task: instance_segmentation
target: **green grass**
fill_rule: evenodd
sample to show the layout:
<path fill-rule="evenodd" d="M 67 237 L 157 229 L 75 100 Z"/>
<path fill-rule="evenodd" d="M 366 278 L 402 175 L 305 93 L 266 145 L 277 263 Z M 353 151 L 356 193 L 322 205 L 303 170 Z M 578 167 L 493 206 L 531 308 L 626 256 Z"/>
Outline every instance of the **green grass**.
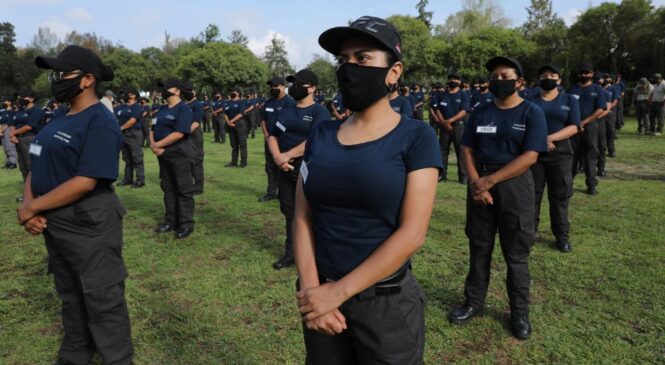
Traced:
<path fill-rule="evenodd" d="M 540 237 L 531 254 L 532 292 L 531 318 L 534 331 L 531 340 L 522 342 L 512 339 L 507 326 L 508 308 L 505 282 L 506 268 L 498 248 L 495 252 L 486 315 L 461 328 L 448 323 L 446 317 L 452 307 L 460 302 L 468 263 L 467 241 L 464 234 L 465 188 L 457 183 L 439 184 L 436 205 L 426 244 L 414 259 L 414 272 L 428 296 L 426 363 L 545 363 L 626 364 L 665 363 L 665 139 L 635 135 L 635 121 L 631 119 L 617 139 L 618 158 L 609 160 L 608 177 L 601 180 L 597 197 L 582 195 L 583 178 L 577 177 L 571 208 L 573 254 L 562 254 L 554 249 L 545 201 Z M 230 154 L 228 145 L 211 144 L 209 133 L 206 137 L 206 194 L 196 198 L 196 233 L 187 240 L 177 241 L 170 235 L 157 235 L 151 232 L 161 219 L 163 210 L 156 160 L 146 153 L 147 185 L 142 190 L 116 189 L 129 212 L 124 222 L 125 244 L 124 255 L 130 276 L 126 284 L 136 352 L 135 364 L 303 364 L 304 352 L 300 323 L 294 300 L 295 269 L 276 271 L 270 265 L 282 252 L 284 222 L 276 201 L 258 204 L 257 200 L 265 191 L 262 140 L 250 140 L 248 169 L 224 169 Z M 22 188 L 18 171 L 0 171 L 0 238 L 0 364 L 48 364 L 55 360 L 62 331 L 59 312 L 60 301 L 54 291 L 52 278 L 46 275 L 46 251 L 41 238 L 28 236 L 15 222 L 15 198 Z M 448 177 L 456 176 L 452 167 Z"/>

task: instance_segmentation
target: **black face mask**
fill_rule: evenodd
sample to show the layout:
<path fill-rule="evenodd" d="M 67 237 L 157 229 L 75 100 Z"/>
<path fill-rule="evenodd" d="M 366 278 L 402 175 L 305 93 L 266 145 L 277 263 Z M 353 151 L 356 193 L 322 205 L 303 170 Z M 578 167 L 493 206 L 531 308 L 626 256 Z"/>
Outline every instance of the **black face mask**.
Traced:
<path fill-rule="evenodd" d="M 216 95 L 215 98 L 217 100 L 221 100 L 221 96 L 220 95 Z"/>
<path fill-rule="evenodd" d="M 498 99 L 504 99 L 512 95 L 516 92 L 516 84 L 517 80 L 490 80 L 489 85 L 489 89 L 492 94 Z"/>
<path fill-rule="evenodd" d="M 302 85 L 293 84 L 288 90 L 289 95 L 298 101 L 303 99 L 309 95 L 307 87 L 300 86 Z"/>
<path fill-rule="evenodd" d="M 548 91 L 552 90 L 557 87 L 557 81 L 559 80 L 547 79 L 542 79 L 539 81 L 539 85 L 541 89 Z"/>
<path fill-rule="evenodd" d="M 488 88 L 488 86 L 480 86 L 479 89 L 481 92 L 485 92 Z"/>
<path fill-rule="evenodd" d="M 68 79 L 55 83 L 51 83 L 51 90 L 53 95 L 55 99 L 62 103 L 70 102 L 76 97 L 84 91 L 80 87 L 80 81 L 83 75 L 72 79 Z"/>
<path fill-rule="evenodd" d="M 583 84 L 588 82 L 588 81 L 592 80 L 592 77 L 590 76 L 579 76 L 579 78 L 578 78 L 580 83 L 584 83 Z"/>
<path fill-rule="evenodd" d="M 235 98 L 239 95 L 236 93 L 231 93 L 230 96 L 233 100 Z"/>
<path fill-rule="evenodd" d="M 271 88 L 270 91 L 270 97 L 275 98 L 276 98 L 281 94 L 281 90 L 279 89 L 275 89 Z"/>
<path fill-rule="evenodd" d="M 167 100 L 172 96 L 176 95 L 175 94 L 166 89 L 165 89 L 161 91 L 162 99 L 166 101 Z"/>
<path fill-rule="evenodd" d="M 192 100 L 194 97 L 194 96 L 193 92 L 189 91 L 186 91 L 184 94 L 184 98 L 188 101 Z"/>
<path fill-rule="evenodd" d="M 448 82 L 448 84 L 447 84 L 449 89 L 454 89 L 460 86 L 460 83 L 458 82 L 450 81 L 452 82 Z"/>
<path fill-rule="evenodd" d="M 27 106 L 30 102 L 29 100 L 25 99 L 19 99 L 18 102 L 19 107 L 23 109 L 23 108 L 27 107 Z"/>
<path fill-rule="evenodd" d="M 122 99 L 125 103 L 129 102 L 130 98 L 128 95 L 124 95 L 123 94 Z"/>
<path fill-rule="evenodd" d="M 362 66 L 350 63 L 345 63 L 336 72 L 338 83 L 345 107 L 355 112 L 360 112 L 384 97 L 390 92 L 390 88 L 385 85 L 385 79 L 390 68 L 372 67 Z"/>

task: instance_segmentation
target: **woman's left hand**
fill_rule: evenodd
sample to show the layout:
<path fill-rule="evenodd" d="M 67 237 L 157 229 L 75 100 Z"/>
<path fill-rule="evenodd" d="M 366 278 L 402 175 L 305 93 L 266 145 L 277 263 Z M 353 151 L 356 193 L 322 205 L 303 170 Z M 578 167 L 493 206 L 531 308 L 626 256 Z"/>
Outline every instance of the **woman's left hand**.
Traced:
<path fill-rule="evenodd" d="M 477 179 L 471 182 L 471 187 L 473 194 L 473 195 L 477 195 L 486 191 L 489 191 L 494 185 L 494 183 L 490 176 L 486 176 Z"/>
<path fill-rule="evenodd" d="M 343 294 L 335 284 L 331 283 L 326 283 L 316 287 L 314 287 L 303 290 L 296 293 L 298 308 L 304 320 L 309 321 L 326 314 L 340 307 L 347 298 L 344 298 Z"/>
<path fill-rule="evenodd" d="M 18 209 L 17 207 L 17 213 L 18 221 L 19 225 L 22 225 L 27 221 L 32 218 L 36 215 L 34 211 L 31 209 L 29 204 L 28 204 L 23 203 Z"/>

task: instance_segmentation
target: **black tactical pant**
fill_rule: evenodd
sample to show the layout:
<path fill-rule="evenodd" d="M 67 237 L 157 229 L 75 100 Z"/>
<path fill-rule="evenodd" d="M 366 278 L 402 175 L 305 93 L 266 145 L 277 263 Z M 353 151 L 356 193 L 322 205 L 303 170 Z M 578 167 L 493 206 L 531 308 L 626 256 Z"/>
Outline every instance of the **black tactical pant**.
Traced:
<path fill-rule="evenodd" d="M 267 175 L 268 182 L 266 195 L 277 196 L 278 190 L 278 181 L 279 167 L 275 163 L 271 153 L 268 146 L 267 142 L 264 143 L 265 167 L 265 171 Z"/>
<path fill-rule="evenodd" d="M 195 149 L 195 156 L 193 162 L 193 166 L 192 171 L 194 182 L 194 191 L 202 193 L 204 188 L 204 169 L 203 165 L 204 159 L 204 139 L 203 135 L 202 126 L 193 131 L 191 135 L 191 139 Z"/>
<path fill-rule="evenodd" d="M 490 191 L 494 204 L 485 206 L 475 204 L 469 189 L 467 195 L 467 207 L 466 234 L 469 239 L 470 257 L 469 271 L 465 284 L 465 296 L 467 303 L 477 308 L 484 307 L 490 276 L 491 259 L 497 231 L 502 252 L 508 269 L 506 282 L 512 315 L 527 315 L 529 311 L 529 298 L 530 276 L 528 264 L 528 257 L 535 240 L 535 188 L 532 174 L 529 170 L 521 175 L 495 185 Z M 482 176 L 486 176 L 497 170 L 484 170 L 479 168 L 478 172 Z"/>
<path fill-rule="evenodd" d="M 214 139 L 215 143 L 225 143 L 226 139 L 226 135 L 227 131 L 226 122 L 223 115 L 219 114 L 218 116 L 213 117 L 213 123 L 212 123 L 214 134 Z"/>
<path fill-rule="evenodd" d="M 178 228 L 193 228 L 194 224 L 194 213 L 195 205 L 193 197 L 194 193 L 194 185 L 192 173 L 196 150 L 188 136 L 184 139 L 179 141 L 165 148 L 165 153 L 158 157 L 158 161 L 160 169 L 160 184 L 164 194 L 165 216 L 165 223 Z"/>
<path fill-rule="evenodd" d="M 306 348 L 306 365 L 372 365 L 377 364 L 414 365 L 423 363 L 425 336 L 424 312 L 426 299 L 418 283 L 409 271 L 400 283 L 401 289 L 399 293 L 384 295 L 377 295 L 368 290 L 362 292 L 343 303 L 339 309 L 346 319 L 347 329 L 340 334 L 331 336 L 310 330 L 303 326 L 304 339 Z"/>
<path fill-rule="evenodd" d="M 617 106 L 615 110 L 616 114 L 615 123 L 615 130 L 619 130 L 623 127 L 624 123 L 624 100 L 625 99 L 621 98 L 618 101 Z"/>
<path fill-rule="evenodd" d="M 649 105 L 647 100 L 643 100 L 641 101 L 636 101 L 635 103 L 637 122 L 638 120 L 638 132 L 648 132 L 650 127 L 649 116 Z"/>
<path fill-rule="evenodd" d="M 152 119 L 148 117 L 145 118 L 142 118 L 141 124 L 142 128 L 143 136 L 143 141 L 142 145 L 146 147 L 150 147 L 149 134 L 151 127 Z"/>
<path fill-rule="evenodd" d="M 599 125 L 600 121 L 595 121 L 588 124 L 584 127 L 584 132 L 575 136 L 576 140 L 576 147 L 573 164 L 573 176 L 577 175 L 577 167 L 579 163 L 583 163 L 586 180 L 585 181 L 587 188 L 596 187 L 598 182 L 596 177 L 597 173 L 599 149 L 598 145 L 599 137 Z"/>
<path fill-rule="evenodd" d="M 59 357 L 74 364 L 89 364 L 96 349 L 99 353 L 104 363 L 108 365 L 131 364 L 133 349 L 128 311 L 124 295 L 127 273 L 122 256 L 123 235 L 122 220 L 125 210 L 115 193 L 109 190 L 94 192 L 72 204 L 44 213 L 48 221 L 48 228 L 43 232 L 49 256 L 49 267 L 54 276 L 56 290 L 62 301 L 62 317 L 64 333 L 59 353 Z"/>
<path fill-rule="evenodd" d="M 652 102 L 650 106 L 650 123 L 651 121 L 650 130 L 653 133 L 657 133 L 655 132 L 661 133 L 663 132 L 665 113 L 665 102 Z"/>
<path fill-rule="evenodd" d="M 124 175 L 123 181 L 134 182 L 134 171 L 136 171 L 136 182 L 141 183 L 145 182 L 145 177 L 143 153 L 142 144 L 143 146 L 144 138 L 143 133 L 141 129 L 129 128 L 123 132 L 124 141 L 122 148 L 122 158 L 125 164 Z"/>
<path fill-rule="evenodd" d="M 29 152 L 29 148 L 34 138 L 35 134 L 31 132 L 28 132 L 21 135 L 17 136 L 18 142 L 16 145 L 17 158 L 20 172 L 21 172 L 24 182 L 31 170 L 31 162 Z"/>
<path fill-rule="evenodd" d="M 247 165 L 247 148 L 248 126 L 248 122 L 246 118 L 242 118 L 236 122 L 235 127 L 228 127 L 229 136 L 232 149 L 232 157 L 231 162 L 234 166 L 238 164 L 238 156 L 240 153 L 240 158 L 241 160 L 240 164 L 244 166 Z"/>
<path fill-rule="evenodd" d="M 598 144 L 599 150 L 597 171 L 605 171 L 608 151 L 611 154 L 615 153 L 616 117 L 614 110 L 603 118 L 598 120 L 598 135 L 599 139 Z"/>
<path fill-rule="evenodd" d="M 570 226 L 568 216 L 568 211 L 569 201 L 573 194 L 573 178 L 572 174 L 573 154 L 572 146 L 570 140 L 555 142 L 556 147 L 555 150 L 540 155 L 536 164 L 531 167 L 535 186 L 535 230 L 538 230 L 540 219 L 540 210 L 545 188 L 547 186 L 551 226 L 551 230 L 559 243 L 569 243 L 569 234 Z"/>
<path fill-rule="evenodd" d="M 444 167 L 441 173 L 443 177 L 447 177 L 447 172 L 449 164 L 448 159 L 451 144 L 454 145 L 458 168 L 458 180 L 466 179 L 466 174 L 464 168 L 463 157 L 461 149 L 461 141 L 464 130 L 464 122 L 458 121 L 453 126 L 453 132 L 447 132 L 444 128 L 440 127 L 439 138 L 439 142 L 441 150 L 441 155 L 444 163 Z"/>
<path fill-rule="evenodd" d="M 203 132 L 209 133 L 211 130 L 211 112 L 208 110 L 204 110 L 203 117 L 202 126 Z"/>
<path fill-rule="evenodd" d="M 302 160 L 302 158 L 297 158 L 290 164 L 294 166 L 294 171 L 284 171 L 279 168 L 278 179 L 278 185 L 280 209 L 285 218 L 285 231 L 286 235 L 284 245 L 284 257 L 289 258 L 293 258 L 293 243 L 292 228 L 295 210 L 295 206 L 296 186 Z"/>

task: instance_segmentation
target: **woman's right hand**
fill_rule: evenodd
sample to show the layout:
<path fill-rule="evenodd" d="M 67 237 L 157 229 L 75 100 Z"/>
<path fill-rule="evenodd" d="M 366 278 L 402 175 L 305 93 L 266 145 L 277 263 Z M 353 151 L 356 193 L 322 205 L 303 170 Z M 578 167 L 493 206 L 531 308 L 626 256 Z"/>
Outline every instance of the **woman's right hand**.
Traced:
<path fill-rule="evenodd" d="M 33 235 L 37 235 L 42 234 L 43 230 L 47 228 L 47 220 L 44 216 L 36 215 L 24 223 L 24 229 L 29 233 Z"/>
<path fill-rule="evenodd" d="M 311 320 L 305 321 L 305 324 L 308 329 L 322 333 L 331 336 L 342 333 L 347 327 L 346 320 L 344 316 L 339 310 L 340 309 L 336 309 L 326 314 Z"/>
<path fill-rule="evenodd" d="M 473 195 L 473 200 L 475 204 L 483 206 L 492 205 L 493 205 L 493 199 L 489 191 L 485 191 L 481 193 Z"/>

